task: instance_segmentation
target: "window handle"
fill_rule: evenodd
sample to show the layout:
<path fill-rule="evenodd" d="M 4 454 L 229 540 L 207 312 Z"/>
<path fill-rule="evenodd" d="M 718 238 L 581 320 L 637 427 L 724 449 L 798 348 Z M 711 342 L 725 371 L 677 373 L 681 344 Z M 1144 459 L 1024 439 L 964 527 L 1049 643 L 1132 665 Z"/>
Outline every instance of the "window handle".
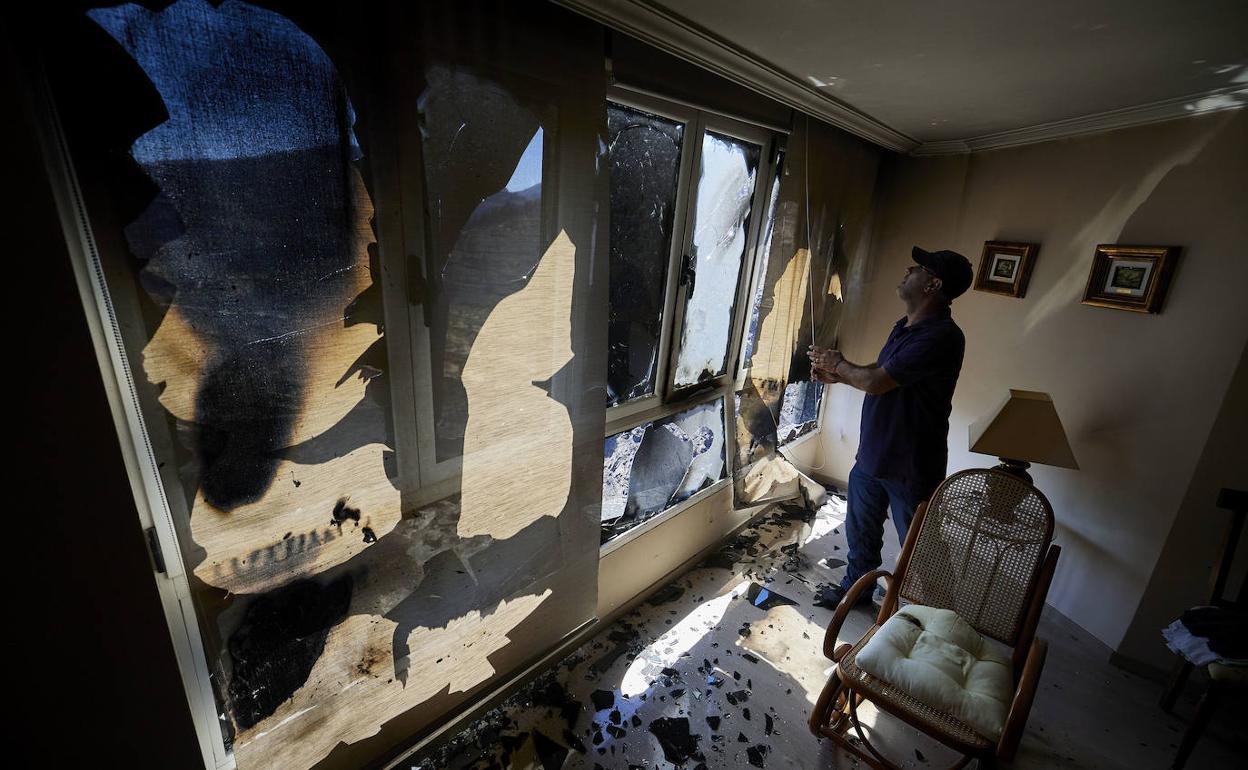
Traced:
<path fill-rule="evenodd" d="M 428 329 L 431 325 L 432 319 L 432 306 L 428 284 L 423 274 L 423 260 L 418 256 L 409 254 L 408 263 L 408 295 L 410 304 L 421 304 L 424 324 Z"/>
<path fill-rule="evenodd" d="M 695 259 L 693 255 L 685 254 L 682 258 L 680 274 L 680 283 L 687 286 L 687 290 L 686 297 L 691 296 L 694 292 L 696 281 Z"/>

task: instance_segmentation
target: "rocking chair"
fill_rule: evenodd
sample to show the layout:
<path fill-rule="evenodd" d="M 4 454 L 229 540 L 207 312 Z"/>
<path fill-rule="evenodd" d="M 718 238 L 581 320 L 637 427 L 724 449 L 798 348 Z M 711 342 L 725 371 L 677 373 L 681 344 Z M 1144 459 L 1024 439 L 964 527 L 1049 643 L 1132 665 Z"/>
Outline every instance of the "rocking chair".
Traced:
<path fill-rule="evenodd" d="M 861 577 L 842 599 L 827 630 L 822 652 L 837 664 L 812 713 L 809 726 L 816 736 L 827 737 L 874 768 L 897 768 L 870 743 L 860 723 L 856 708 L 865 700 L 964 755 L 950 770 L 963 767 L 976 758 L 983 768 L 1010 761 L 1018 748 L 1046 657 L 1047 643 L 1034 637 L 1061 549 L 1051 543 L 1055 518 L 1048 500 L 1028 482 L 1001 470 L 977 469 L 958 472 L 945 480 L 915 514 L 893 574 L 879 569 Z M 893 682 L 865 669 L 859 662 L 878 661 L 882 649 L 910 673 L 923 669 L 921 647 L 948 646 L 946 626 L 923 625 L 922 618 L 940 617 L 958 624 L 961 639 L 973 638 L 972 650 L 955 649 L 951 659 L 965 661 L 964 671 L 978 671 L 971 677 L 936 675 L 940 698 L 933 698 L 931 687 L 894 672 Z M 836 644 L 842 625 L 863 591 L 871 591 L 882 576 L 888 588 L 874 625 L 855 644 Z M 994 676 L 991 690 L 999 695 L 988 712 L 976 705 L 969 712 L 958 704 L 988 702 L 975 689 Z M 921 634 L 910 651 L 896 640 Z M 993 652 L 991 638 L 1011 648 L 1013 653 Z M 898 613 L 901 600 L 917 606 Z M 868 648 L 877 633 L 881 641 Z"/>

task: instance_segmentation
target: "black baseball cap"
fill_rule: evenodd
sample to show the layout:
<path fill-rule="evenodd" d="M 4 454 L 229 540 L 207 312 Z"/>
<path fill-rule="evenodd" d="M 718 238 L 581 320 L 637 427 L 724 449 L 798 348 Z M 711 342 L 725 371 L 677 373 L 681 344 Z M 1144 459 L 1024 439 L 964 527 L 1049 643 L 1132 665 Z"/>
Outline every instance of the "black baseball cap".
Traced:
<path fill-rule="evenodd" d="M 951 301 L 962 294 L 971 286 L 973 279 L 973 269 L 968 259 L 959 253 L 949 250 L 942 250 L 930 252 L 916 246 L 912 250 L 912 260 L 942 280 L 942 293 Z"/>

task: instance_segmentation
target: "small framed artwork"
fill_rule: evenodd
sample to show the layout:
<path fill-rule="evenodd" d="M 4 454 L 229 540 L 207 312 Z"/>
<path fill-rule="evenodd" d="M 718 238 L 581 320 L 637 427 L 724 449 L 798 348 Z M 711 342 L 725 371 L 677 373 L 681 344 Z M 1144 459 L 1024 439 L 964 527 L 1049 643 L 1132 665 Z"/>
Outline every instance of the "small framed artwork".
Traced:
<path fill-rule="evenodd" d="M 974 287 L 977 290 L 1019 298 L 1024 297 L 1039 245 L 1032 243 L 989 241 L 985 243 L 978 272 Z"/>
<path fill-rule="evenodd" d="M 1146 313 L 1159 313 L 1181 249 L 1176 246 L 1136 246 L 1104 244 L 1097 246 L 1082 304 Z"/>

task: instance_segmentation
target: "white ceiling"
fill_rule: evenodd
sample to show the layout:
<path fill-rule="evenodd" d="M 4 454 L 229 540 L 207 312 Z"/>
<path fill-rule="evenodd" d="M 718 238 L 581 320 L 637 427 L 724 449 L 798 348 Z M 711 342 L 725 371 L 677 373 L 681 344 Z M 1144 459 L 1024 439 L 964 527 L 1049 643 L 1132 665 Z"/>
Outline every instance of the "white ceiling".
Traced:
<path fill-rule="evenodd" d="M 722 42 L 843 103 L 919 143 L 971 139 L 1190 96 L 1169 110 L 1198 111 L 1248 102 L 1248 0 L 956 0 L 766 0 L 630 0 L 634 4 L 661 8 Z"/>

